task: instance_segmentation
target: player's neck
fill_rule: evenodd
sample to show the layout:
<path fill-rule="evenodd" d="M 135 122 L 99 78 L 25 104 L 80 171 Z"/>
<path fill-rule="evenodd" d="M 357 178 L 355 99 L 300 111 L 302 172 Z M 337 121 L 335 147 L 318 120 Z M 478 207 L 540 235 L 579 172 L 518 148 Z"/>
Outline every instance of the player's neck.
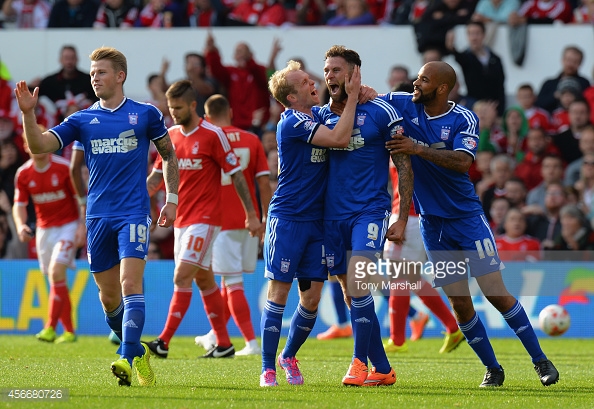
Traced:
<path fill-rule="evenodd" d="M 184 134 L 188 134 L 190 133 L 199 126 L 202 120 L 201 118 L 196 115 L 191 116 L 191 120 L 188 124 L 182 125 L 182 130 Z"/>
<path fill-rule="evenodd" d="M 330 103 L 330 110 L 334 113 L 340 116 L 343 112 L 346 105 L 346 103 L 347 99 L 342 100 L 344 101 L 338 102 L 331 98 Z"/>
<path fill-rule="evenodd" d="M 34 157 L 33 160 L 36 169 L 41 170 L 45 169 L 50 162 L 50 157 L 49 155 L 45 155 L 41 157 Z"/>
<path fill-rule="evenodd" d="M 449 101 L 446 100 L 442 102 L 440 101 L 431 101 L 431 103 L 424 105 L 424 109 L 426 114 L 430 117 L 435 117 L 443 114 L 447 112 L 451 109 L 451 104 L 450 106 Z"/>
<path fill-rule="evenodd" d="M 101 107 L 108 109 L 114 109 L 118 107 L 123 101 L 125 97 L 124 98 L 123 92 L 115 92 L 113 96 L 112 96 L 107 99 L 101 99 L 100 104 L 101 102 Z"/>

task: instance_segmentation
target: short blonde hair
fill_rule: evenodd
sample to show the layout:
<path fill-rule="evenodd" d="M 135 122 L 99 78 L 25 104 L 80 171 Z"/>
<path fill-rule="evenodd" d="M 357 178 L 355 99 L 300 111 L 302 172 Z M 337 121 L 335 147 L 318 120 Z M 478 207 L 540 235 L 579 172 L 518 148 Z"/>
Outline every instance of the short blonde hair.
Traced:
<path fill-rule="evenodd" d="M 91 61 L 97 61 L 106 59 L 111 61 L 113 67 L 116 72 L 123 71 L 125 75 L 124 82 L 127 77 L 127 62 L 126 58 L 123 53 L 114 48 L 104 46 L 94 50 L 89 57 Z"/>
<path fill-rule="evenodd" d="M 290 107 L 290 103 L 287 99 L 288 95 L 295 92 L 294 86 L 287 81 L 287 74 L 293 71 L 297 71 L 301 69 L 301 63 L 293 60 L 290 60 L 285 68 L 275 72 L 271 77 L 268 84 L 269 89 L 275 99 L 285 107 Z"/>

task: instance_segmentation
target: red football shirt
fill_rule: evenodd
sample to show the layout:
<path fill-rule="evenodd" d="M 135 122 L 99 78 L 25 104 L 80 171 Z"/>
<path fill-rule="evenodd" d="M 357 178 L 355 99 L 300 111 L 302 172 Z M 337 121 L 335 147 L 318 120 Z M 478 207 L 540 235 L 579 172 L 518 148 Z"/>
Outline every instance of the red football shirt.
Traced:
<path fill-rule="evenodd" d="M 184 133 L 181 126 L 176 126 L 169 128 L 169 134 L 177 156 L 179 168 L 179 202 L 177 212 L 177 217 L 174 223 L 174 227 L 183 227 L 201 223 L 218 226 L 222 224 L 221 187 L 221 170 L 229 175 L 241 170 L 239 162 L 221 128 L 215 126 L 201 119 L 199 125 L 188 134 Z M 154 169 L 162 172 L 162 157 L 158 155 L 154 165 Z"/>
<path fill-rule="evenodd" d="M 496 237 L 496 244 L 500 257 L 501 261 L 523 261 L 532 258 L 536 260 L 540 259 L 540 251 L 541 249 L 540 242 L 536 239 L 526 235 L 514 239 L 504 235 Z"/>
<path fill-rule="evenodd" d="M 29 160 L 18 169 L 15 178 L 15 191 L 14 202 L 20 206 L 26 206 L 32 200 L 36 215 L 36 226 L 41 228 L 58 227 L 79 219 L 78 205 L 70 178 L 69 167 L 69 161 L 59 156 L 52 154 L 48 165 L 43 169 L 37 169 L 32 159 Z"/>
<path fill-rule="evenodd" d="M 256 135 L 232 126 L 222 127 L 234 152 L 239 159 L 240 165 L 249 188 L 252 201 L 260 218 L 259 207 L 256 198 L 255 182 L 257 177 L 270 174 L 267 159 L 262 144 Z M 245 212 L 239 196 L 237 194 L 231 179 L 228 174 L 223 174 L 221 179 L 222 189 L 222 199 L 221 203 L 224 215 L 223 219 L 222 230 L 245 229 Z"/>

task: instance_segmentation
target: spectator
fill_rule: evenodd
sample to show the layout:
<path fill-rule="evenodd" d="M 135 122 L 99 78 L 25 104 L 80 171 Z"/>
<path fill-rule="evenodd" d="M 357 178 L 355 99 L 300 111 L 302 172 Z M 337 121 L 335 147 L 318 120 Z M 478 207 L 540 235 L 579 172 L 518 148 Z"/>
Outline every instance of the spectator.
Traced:
<path fill-rule="evenodd" d="M 558 236 L 553 249 L 555 250 L 574 251 L 590 251 L 594 250 L 594 234 L 589 222 L 581 210 L 576 205 L 566 205 L 560 210 L 561 230 L 561 234 Z"/>
<path fill-rule="evenodd" d="M 312 26 L 325 24 L 325 17 L 328 11 L 329 3 L 334 3 L 329 0 L 297 0 L 296 5 L 296 24 L 302 26 Z"/>
<path fill-rule="evenodd" d="M 281 2 L 274 0 L 241 0 L 231 11 L 228 17 L 230 20 L 253 26 L 280 26 L 286 22 L 286 17 L 285 10 Z"/>
<path fill-rule="evenodd" d="M 492 230 L 495 235 L 501 234 L 503 231 L 503 223 L 505 215 L 511 206 L 509 201 L 504 197 L 496 197 L 492 202 L 489 211 L 490 218 L 491 220 L 489 224 Z"/>
<path fill-rule="evenodd" d="M 512 177 L 504 183 L 504 189 L 505 193 L 504 196 L 509 202 L 511 207 L 514 207 L 523 210 L 526 204 L 527 190 L 525 185 L 523 181 L 516 177 Z"/>
<path fill-rule="evenodd" d="M 8 82 L 8 81 L 0 77 L 0 109 L 8 113 L 12 112 L 12 108 L 14 99 L 14 95 L 12 86 Z"/>
<path fill-rule="evenodd" d="M 559 214 L 561 208 L 568 203 L 567 194 L 563 187 L 560 183 L 552 183 L 546 188 L 545 199 L 545 204 L 544 209 L 537 208 L 538 211 L 530 213 L 523 211 L 527 216 L 527 234 L 538 239 L 541 243 L 542 249 L 551 249 L 554 245 L 555 240 L 560 234 L 561 230 L 561 226 Z M 527 210 L 536 210 L 534 208 Z"/>
<path fill-rule="evenodd" d="M 582 153 L 582 157 L 573 161 L 565 168 L 564 186 L 572 186 L 579 180 L 580 174 L 582 168 L 583 156 L 591 154 L 594 154 L 594 126 L 588 125 L 581 131 L 581 135 L 578 143 L 580 152 Z"/>
<path fill-rule="evenodd" d="M 562 59 L 562 71 L 557 77 L 546 80 L 543 84 L 537 98 L 536 105 L 546 110 L 551 114 L 559 105 L 559 94 L 557 94 L 559 83 L 562 78 L 569 77 L 578 80 L 580 87 L 580 92 L 582 92 L 591 85 L 587 79 L 579 75 L 579 69 L 583 60 L 583 53 L 581 49 L 575 46 L 568 46 L 563 50 Z"/>
<path fill-rule="evenodd" d="M 277 150 L 276 130 L 268 130 L 263 132 L 261 139 L 264 150 L 266 154 L 273 150 Z"/>
<path fill-rule="evenodd" d="M 582 99 L 581 92 L 579 88 L 579 84 L 574 78 L 563 78 L 559 83 L 557 93 L 559 97 L 559 107 L 553 111 L 551 116 L 549 132 L 554 135 L 565 131 L 570 126 L 568 110 L 571 103 L 577 99 Z"/>
<path fill-rule="evenodd" d="M 369 10 L 366 0 L 345 0 L 345 11 L 343 15 L 338 15 L 328 20 L 326 24 L 330 26 L 341 26 L 364 25 L 375 25 L 375 19 L 373 15 Z"/>
<path fill-rule="evenodd" d="M 444 52 L 442 48 L 432 47 L 426 47 L 422 53 L 422 63 L 423 65 L 434 61 L 442 61 L 444 54 Z"/>
<path fill-rule="evenodd" d="M 484 150 L 477 152 L 475 161 L 469 170 L 469 176 L 475 185 L 476 194 L 482 198 L 484 192 L 494 184 L 490 168 L 491 161 L 495 155 L 494 150 Z"/>
<path fill-rule="evenodd" d="M 134 26 L 139 15 L 139 6 L 132 0 L 103 0 L 99 6 L 96 18 L 93 27 L 96 28 L 130 28 Z"/>
<path fill-rule="evenodd" d="M 219 84 L 217 82 L 208 72 L 206 60 L 204 56 L 195 52 L 190 52 L 185 55 L 185 67 L 186 79 L 190 81 L 195 92 L 197 104 L 196 109 L 198 116 L 202 118 L 204 115 L 204 104 L 208 98 L 218 92 L 219 88 Z M 163 67 L 162 71 L 164 75 L 168 68 Z"/>
<path fill-rule="evenodd" d="M 583 157 L 580 175 L 580 179 L 573 185 L 578 193 L 578 202 L 583 212 L 589 219 L 594 217 L 594 154 L 587 154 Z"/>
<path fill-rule="evenodd" d="M 53 5 L 50 15 L 48 24 L 48 28 L 88 28 L 92 27 L 96 17 L 99 5 L 98 1 L 94 0 L 57 0 Z"/>
<path fill-rule="evenodd" d="M 577 7 L 573 11 L 573 18 L 572 23 L 579 24 L 590 24 L 594 23 L 594 0 L 581 0 Z"/>
<path fill-rule="evenodd" d="M 22 128 L 21 130 L 17 125 L 17 120 L 9 111 L 0 109 L 0 143 L 6 141 L 10 141 L 16 144 L 20 156 L 24 158 L 27 154 L 23 146 L 22 138 L 18 137 L 22 132 Z M 13 182 L 12 180 L 9 180 L 9 184 Z"/>
<path fill-rule="evenodd" d="M 511 207 L 507 212 L 504 219 L 504 233 L 496 238 L 496 243 L 499 254 L 502 261 L 536 261 L 540 259 L 540 242 L 534 238 L 526 235 L 526 229 L 527 225 L 525 215 L 519 209 Z"/>
<path fill-rule="evenodd" d="M 522 161 L 524 157 L 526 145 L 525 139 L 529 129 L 528 122 L 521 107 L 513 106 L 505 111 L 502 120 L 502 127 L 505 137 L 497 141 L 491 141 L 498 143 L 500 151 L 506 153 L 518 161 Z"/>
<path fill-rule="evenodd" d="M 536 100 L 536 96 L 532 87 L 530 84 L 521 84 L 518 88 L 516 94 L 516 99 L 519 105 L 523 110 L 530 128 L 539 128 L 548 131 L 550 127 L 550 120 L 548 111 L 545 110 L 535 105 Z"/>
<path fill-rule="evenodd" d="M 475 3 L 465 0 L 437 0 L 429 5 L 419 21 L 414 26 L 417 42 L 418 51 L 422 53 L 428 48 L 438 48 L 443 54 L 447 54 L 447 50 L 445 42 L 447 32 L 452 29 L 457 25 L 464 25 L 469 22 L 473 12 Z"/>
<path fill-rule="evenodd" d="M 557 21 L 563 23 L 570 23 L 572 19 L 572 9 L 570 3 L 566 0 L 526 0 L 520 7 L 517 13 L 511 12 L 508 22 L 511 26 L 515 26 L 525 24 L 551 24 Z"/>
<path fill-rule="evenodd" d="M 485 37 L 485 27 L 484 23 L 477 21 L 467 23 L 466 30 L 469 47 L 462 52 L 458 52 L 454 45 L 454 41 L 453 30 L 448 35 L 446 41 L 446 46 L 453 55 L 462 69 L 468 96 L 478 100 L 488 100 L 497 102 L 497 110 L 498 116 L 502 116 L 505 110 L 506 99 L 504 86 L 505 76 L 501 59 L 484 43 Z"/>
<path fill-rule="evenodd" d="M 189 9 L 188 13 L 189 17 L 189 25 L 192 27 L 200 27 L 221 26 L 225 25 L 226 18 L 229 10 L 227 8 L 224 3 L 218 0 L 213 1 L 209 0 L 194 0 L 189 2 Z"/>
<path fill-rule="evenodd" d="M 547 153 L 549 153 L 548 148 L 550 140 L 545 131 L 539 128 L 531 128 L 528 132 L 526 140 L 527 153 L 521 162 L 516 166 L 514 174 L 522 180 L 528 190 L 530 190 L 534 188 L 542 182 L 541 168 L 543 160 Z"/>
<path fill-rule="evenodd" d="M 11 207 L 14 201 L 14 195 L 15 189 L 14 180 L 17 170 L 24 162 L 24 161 L 14 140 L 12 138 L 0 141 L 0 179 L 1 183 L 0 187 L 6 194 Z"/>
<path fill-rule="evenodd" d="M 81 71 L 77 69 L 78 60 L 77 51 L 75 47 L 71 45 L 64 45 L 60 51 L 59 61 L 61 68 L 58 72 L 50 75 L 42 79 L 39 88 L 39 97 L 46 96 L 54 105 L 62 101 L 68 101 L 67 91 L 71 97 L 78 100 L 81 107 L 89 106 L 92 102 L 97 100 L 91 84 L 90 74 Z M 56 121 L 59 122 L 64 118 L 56 109 Z"/>
<path fill-rule="evenodd" d="M 530 212 L 538 212 L 542 213 L 545 207 L 545 196 L 547 188 L 550 184 L 555 183 L 562 184 L 563 178 L 563 163 L 560 157 L 552 155 L 546 155 L 542 160 L 541 170 L 542 182 L 533 189 L 529 190 L 527 198 L 527 206 L 531 206 Z M 535 205 L 539 210 L 535 209 Z"/>
<path fill-rule="evenodd" d="M 41 29 L 47 27 L 51 8 L 50 4 L 44 0 L 4 0 L 2 7 L 2 11 L 7 18 L 16 18 L 16 27 L 29 29 L 34 28 Z"/>
<path fill-rule="evenodd" d="M 147 260 L 158 260 L 163 259 L 163 256 L 161 252 L 159 244 L 158 244 L 154 241 L 150 240 L 149 243 L 147 255 Z"/>
<path fill-rule="evenodd" d="M 278 150 L 275 149 L 268 152 L 267 157 L 268 165 L 271 173 L 269 175 L 271 191 L 274 193 L 278 185 Z"/>
<path fill-rule="evenodd" d="M 594 124 L 594 86 L 588 86 L 583 92 L 583 98 L 589 103 L 590 109 L 590 123 Z M 592 4 L 594 5 L 594 0 L 592 0 Z M 592 73 L 594 76 L 594 69 Z"/>
<path fill-rule="evenodd" d="M 255 133 L 260 134 L 259 128 L 268 121 L 270 105 L 266 71 L 266 67 L 255 62 L 250 48 L 247 43 L 241 42 L 237 44 L 234 52 L 235 66 L 223 66 L 220 55 L 214 41 L 214 37 L 209 33 L 206 40 L 205 55 L 207 66 L 220 84 L 225 87 L 233 114 L 233 125 L 242 129 L 247 130 L 258 128 Z M 259 119 L 258 112 L 265 111 L 264 117 Z"/>
<path fill-rule="evenodd" d="M 570 163 L 580 158 L 582 154 L 579 148 L 579 140 L 581 137 L 581 133 L 589 124 L 590 108 L 587 102 L 583 99 L 579 99 L 574 101 L 570 104 L 568 109 L 569 123 L 569 128 L 563 132 L 553 136 L 553 143 L 559 151 L 565 163 Z"/>
<path fill-rule="evenodd" d="M 147 87 L 150 94 L 150 98 L 147 102 L 157 107 L 163 114 L 166 127 L 174 126 L 173 120 L 170 115 L 164 89 L 165 85 L 163 76 L 159 74 L 150 74 L 147 80 Z M 155 146 L 151 145 L 151 153 L 158 154 L 155 147 L 153 152 L 153 147 Z"/>
<path fill-rule="evenodd" d="M 505 138 L 505 134 L 499 125 L 497 119 L 497 103 L 493 101 L 479 100 L 473 104 L 473 110 L 479 118 L 479 133 L 480 137 L 478 151 L 488 150 L 492 150 L 497 153 L 501 153 L 503 144 L 502 140 Z"/>
<path fill-rule="evenodd" d="M 412 83 L 409 77 L 409 73 L 408 69 L 404 66 L 400 65 L 394 65 L 390 70 L 389 76 L 387 82 L 390 90 L 393 91 L 402 83 Z"/>
<path fill-rule="evenodd" d="M 472 17 L 472 21 L 479 21 L 486 24 L 492 22 L 502 24 L 507 24 L 510 14 L 519 10 L 520 6 L 520 0 L 478 0 L 475 11 Z"/>
<path fill-rule="evenodd" d="M 505 197 L 505 183 L 512 177 L 515 164 L 514 160 L 505 154 L 499 154 L 493 158 L 490 164 L 491 173 L 493 178 L 493 185 L 485 191 L 481 199 L 485 211 L 485 215 L 489 218 L 489 211 L 492 201 L 497 197 Z"/>

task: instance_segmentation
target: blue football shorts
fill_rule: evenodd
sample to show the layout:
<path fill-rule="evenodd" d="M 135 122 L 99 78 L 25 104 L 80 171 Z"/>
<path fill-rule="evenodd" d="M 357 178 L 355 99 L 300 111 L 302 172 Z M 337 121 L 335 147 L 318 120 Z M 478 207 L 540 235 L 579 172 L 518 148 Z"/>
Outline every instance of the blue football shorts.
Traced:
<path fill-rule="evenodd" d="M 323 281 L 327 279 L 327 273 L 323 251 L 323 221 L 291 221 L 269 216 L 267 223 L 264 245 L 265 277 L 284 282 L 292 282 L 294 278 L 316 281 Z"/>
<path fill-rule="evenodd" d="M 469 278 L 468 273 L 473 277 L 477 277 L 501 270 L 504 266 L 499 257 L 494 237 L 488 222 L 483 213 L 465 218 L 451 219 L 428 215 L 420 215 L 420 227 L 424 245 L 427 252 L 429 266 L 426 265 L 425 271 L 433 270 L 433 287 L 439 287 Z"/>
<path fill-rule="evenodd" d="M 390 215 L 389 211 L 376 210 L 374 211 L 366 212 L 352 218 L 344 220 L 326 220 L 324 223 L 324 246 L 327 266 L 330 275 L 335 275 L 346 274 L 348 266 L 348 256 L 350 251 L 354 255 L 362 256 L 373 260 L 381 258 Z"/>
<path fill-rule="evenodd" d="M 150 215 L 131 215 L 127 216 L 115 216 L 87 219 L 88 260 L 90 265 L 90 272 L 95 273 L 107 270 L 120 263 L 120 259 L 132 257 L 146 260 L 148 252 L 149 235 L 151 220 Z"/>

